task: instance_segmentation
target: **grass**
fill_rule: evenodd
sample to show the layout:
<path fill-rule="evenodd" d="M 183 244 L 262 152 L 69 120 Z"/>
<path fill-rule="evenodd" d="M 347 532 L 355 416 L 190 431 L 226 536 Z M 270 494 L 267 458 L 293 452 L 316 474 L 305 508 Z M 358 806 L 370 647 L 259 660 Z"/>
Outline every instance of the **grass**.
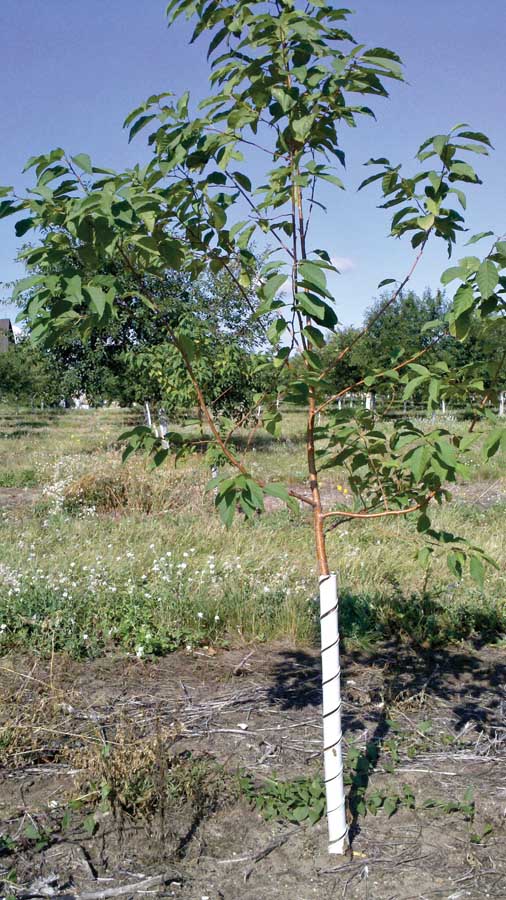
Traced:
<path fill-rule="evenodd" d="M 278 510 L 248 523 L 239 518 L 229 532 L 223 529 L 204 490 L 209 475 L 199 457 L 150 473 L 140 458 L 121 466 L 117 435 L 138 420 L 135 413 L 115 409 L 92 411 L 0 411 L 0 487 L 14 489 L 35 488 L 33 505 L 21 503 L 0 510 L 0 653 L 27 648 L 46 654 L 58 649 L 76 656 L 95 656 L 114 650 L 143 656 L 165 653 L 179 647 L 282 638 L 299 644 L 317 640 L 315 569 L 311 531 L 304 517 Z M 421 539 L 407 520 L 353 523 L 335 530 L 329 538 L 329 557 L 340 578 L 342 630 L 348 641 L 363 642 L 386 636 L 402 637 L 429 647 L 474 636 L 493 641 L 506 633 L 506 616 L 503 536 L 504 504 L 498 502 L 487 509 L 466 499 L 437 513 L 437 524 L 478 544 L 499 562 L 499 571 L 489 570 L 483 593 L 467 578 L 457 582 L 442 559 L 434 561 L 429 576 L 413 560 Z M 299 484 L 304 478 L 303 421 L 297 413 L 287 415 L 284 439 L 276 442 L 262 432 L 247 456 L 247 466 L 257 475 Z M 486 469 L 477 449 L 471 465 L 471 481 L 478 495 L 503 479 L 505 456 L 497 456 Z"/>

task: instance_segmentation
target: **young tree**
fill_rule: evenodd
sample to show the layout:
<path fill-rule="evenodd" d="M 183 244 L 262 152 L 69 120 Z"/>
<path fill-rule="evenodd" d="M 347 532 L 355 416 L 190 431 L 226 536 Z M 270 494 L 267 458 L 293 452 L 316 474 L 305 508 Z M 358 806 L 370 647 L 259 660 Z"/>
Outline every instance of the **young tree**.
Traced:
<path fill-rule="evenodd" d="M 265 495 L 273 495 L 310 512 L 314 533 L 321 602 L 324 761 L 330 853 L 343 853 L 347 835 L 343 778 L 337 583 L 328 558 L 328 534 L 345 520 L 411 516 L 427 542 L 419 558 L 425 563 L 439 541 L 446 544 L 450 568 L 459 577 L 468 558 L 475 579 L 483 579 L 482 555 L 457 537 L 431 527 L 430 506 L 450 498 L 445 484 L 455 480 L 473 435 L 460 438 L 439 427 L 425 431 L 403 418 L 388 435 L 371 410 L 336 409 L 336 402 L 353 390 L 402 383 L 405 398 L 422 383 L 428 387 L 430 405 L 436 404 L 450 374 L 443 364 L 423 365 L 426 347 L 390 367 L 335 390 L 336 372 L 368 330 L 354 334 L 330 362 L 323 352 L 328 333 L 336 332 L 337 318 L 326 276 L 335 270 L 327 250 L 313 247 L 311 230 L 320 188 L 344 187 L 333 166 L 345 163 L 340 131 L 373 114 L 365 99 L 386 97 L 385 79 L 402 79 L 401 61 L 393 51 L 357 44 L 345 27 L 349 12 L 320 0 L 241 3 L 237 0 L 173 0 L 168 11 L 170 21 L 183 13 L 195 21 L 194 38 L 209 31 L 212 93 L 192 113 L 188 94 L 176 100 L 167 92 L 151 98 L 127 118 L 131 138 L 149 124 L 153 157 L 148 165 L 117 174 L 94 166 L 86 153 L 70 158 L 60 149 L 28 161 L 38 179 L 29 197 L 20 200 L 5 190 L 1 213 L 26 213 L 17 224 L 18 234 L 39 229 L 38 245 L 26 252 L 27 263 L 40 268 L 23 286 L 34 290 L 26 310 L 35 340 L 53 340 L 61 331 L 85 334 L 113 323 L 122 300 L 122 287 L 113 274 L 99 274 L 110 260 L 122 259 L 137 284 L 136 293 L 181 356 L 212 440 L 229 466 L 211 485 L 222 521 L 230 527 L 237 506 L 249 517 L 263 509 Z M 161 279 L 168 265 L 196 278 L 204 272 L 226 272 L 240 290 L 258 320 L 271 316 L 266 335 L 275 349 L 275 367 L 288 383 L 288 398 L 306 408 L 307 490 L 255 480 L 232 444 L 233 428 L 223 429 L 198 378 L 199 344 L 165 317 L 158 298 L 146 278 Z M 467 158 L 470 153 L 487 151 L 487 136 L 460 126 L 426 140 L 419 150 L 417 171 L 406 176 L 382 157 L 369 162 L 380 169 L 363 183 L 380 181 L 386 208 L 397 207 L 390 229 L 397 238 L 409 233 L 416 256 L 375 315 L 379 319 L 396 303 L 431 238 L 443 238 L 450 252 L 463 227 L 464 187 L 479 181 Z M 446 319 L 451 333 L 464 340 L 473 318 L 490 316 L 503 310 L 505 286 L 498 278 L 506 263 L 506 244 L 494 241 L 485 261 L 468 256 L 446 275 L 463 281 Z M 325 509 L 319 483 L 322 468 L 345 468 L 353 504 Z M 130 431 L 128 451 L 144 447 L 160 464 L 169 453 L 146 427 Z M 256 399 L 265 427 L 276 435 L 283 420 L 273 391 Z M 252 270 L 254 236 L 269 236 L 269 258 L 259 273 Z M 461 377 L 460 390 L 474 392 L 485 408 L 488 397 L 480 380 Z M 84 280 L 67 259 L 85 260 L 90 274 Z M 504 434 L 496 430 L 486 445 L 491 453 Z M 255 185 L 250 174 L 265 160 L 265 170 Z M 56 262 L 62 267 L 58 278 L 48 272 Z M 244 154 L 253 154 L 255 166 L 246 166 Z M 292 369 L 294 353 L 305 363 Z"/>
<path fill-rule="evenodd" d="M 245 349 L 232 335 L 210 332 L 208 324 L 193 316 L 186 315 L 179 320 L 178 333 L 196 346 L 197 352 L 193 361 L 193 373 L 206 397 L 208 403 L 218 415 L 234 418 L 239 418 L 255 406 L 255 397 L 270 388 L 274 380 L 272 361 L 268 356 Z M 133 349 L 129 354 L 130 363 L 138 379 L 135 400 L 145 399 L 162 405 L 166 414 L 173 418 L 192 416 L 198 404 L 196 392 L 180 353 L 170 340 L 150 346 Z"/>

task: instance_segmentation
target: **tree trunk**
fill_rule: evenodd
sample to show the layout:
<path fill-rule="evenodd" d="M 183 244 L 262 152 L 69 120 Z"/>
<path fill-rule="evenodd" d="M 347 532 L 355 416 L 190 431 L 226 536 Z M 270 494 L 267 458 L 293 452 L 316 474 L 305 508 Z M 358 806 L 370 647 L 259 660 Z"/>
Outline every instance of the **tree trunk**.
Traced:
<path fill-rule="evenodd" d="M 320 577 L 320 610 L 323 710 L 323 738 L 324 770 L 329 842 L 329 854 L 343 854 L 348 833 L 344 788 L 342 747 L 340 673 L 337 578 L 334 573 Z"/>

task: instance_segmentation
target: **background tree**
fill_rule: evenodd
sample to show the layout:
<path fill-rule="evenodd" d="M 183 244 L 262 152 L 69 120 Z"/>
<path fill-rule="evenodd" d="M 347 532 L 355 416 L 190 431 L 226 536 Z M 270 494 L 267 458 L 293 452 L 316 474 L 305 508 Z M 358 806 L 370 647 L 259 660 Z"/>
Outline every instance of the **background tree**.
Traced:
<path fill-rule="evenodd" d="M 27 338 L 21 339 L 6 352 L 0 354 L 0 402 L 23 405 L 39 406 L 43 404 L 50 406 L 58 404 L 62 398 L 61 387 L 62 372 L 48 353 L 34 346 Z"/>
<path fill-rule="evenodd" d="M 265 342 L 265 325 L 252 317 L 252 303 L 236 283 L 234 273 L 207 271 L 194 280 L 183 272 L 167 268 L 156 277 L 145 274 L 141 288 L 156 300 L 160 313 L 157 322 L 139 294 L 139 283 L 119 256 L 104 262 L 94 276 L 102 274 L 107 284 L 112 277 L 121 288 L 121 297 L 116 305 L 114 317 L 84 336 L 71 331 L 58 334 L 48 349 L 60 371 L 66 373 L 67 396 L 70 386 L 72 395 L 84 393 L 93 406 L 105 401 L 117 400 L 123 405 L 149 400 L 163 403 L 167 409 L 180 411 L 185 404 L 196 405 L 187 373 L 179 372 L 171 387 L 167 368 L 162 380 L 155 376 L 163 362 L 168 363 L 171 359 L 166 329 L 180 327 L 192 321 L 200 322 L 202 333 L 213 334 L 213 353 L 208 352 L 208 363 L 215 362 L 214 380 L 219 381 L 223 364 L 218 347 L 222 348 L 221 357 L 226 356 L 234 346 L 237 358 L 241 358 L 245 376 L 243 380 L 245 390 L 252 380 L 253 363 L 246 365 L 247 357 Z M 69 258 L 48 261 L 38 257 L 35 249 L 36 263 L 29 266 L 30 282 L 35 275 L 60 276 L 68 270 Z M 89 276 L 89 267 L 74 247 L 72 253 L 72 270 L 81 280 Z M 28 307 L 34 294 L 34 287 L 23 288 L 14 291 L 14 298 L 22 308 Z M 21 259 L 31 259 L 32 248 L 27 246 L 21 254 Z M 237 377 L 234 395 L 237 404 L 242 383 Z M 242 399 L 243 407 L 251 398 L 251 386 Z M 173 359 L 169 366 L 174 376 L 177 364 Z M 252 272 L 260 264 L 252 255 Z"/>

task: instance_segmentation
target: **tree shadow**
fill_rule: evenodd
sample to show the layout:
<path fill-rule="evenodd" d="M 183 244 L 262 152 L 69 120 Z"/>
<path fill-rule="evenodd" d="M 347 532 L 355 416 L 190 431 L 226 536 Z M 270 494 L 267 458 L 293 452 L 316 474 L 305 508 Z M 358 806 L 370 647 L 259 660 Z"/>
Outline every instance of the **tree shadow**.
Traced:
<path fill-rule="evenodd" d="M 376 729 L 382 730 L 383 712 L 405 696 L 415 696 L 422 691 L 444 703 L 453 721 L 453 727 L 456 732 L 470 724 L 480 725 L 488 729 L 504 728 L 504 716 L 506 709 L 506 657 L 497 658 L 497 652 L 484 642 L 476 640 L 463 647 L 430 648 L 424 649 L 404 641 L 389 640 L 371 650 L 344 646 L 341 656 L 344 725 L 350 730 L 370 729 L 373 722 L 372 738 L 377 737 Z M 272 682 L 267 700 L 285 710 L 301 710 L 319 707 L 321 703 L 321 664 L 318 652 L 296 649 L 279 651 L 271 673 Z M 369 702 L 364 705 L 365 716 L 346 708 L 346 694 L 355 690 L 346 686 L 360 682 L 368 692 Z"/>
<path fill-rule="evenodd" d="M 423 648 L 411 642 L 392 639 L 378 644 L 373 650 L 352 646 L 344 647 L 341 657 L 343 706 L 342 711 L 346 756 L 353 750 L 353 739 L 366 743 L 353 760 L 348 792 L 348 806 L 350 817 L 350 842 L 360 833 L 360 822 L 364 812 L 363 799 L 371 778 L 380 762 L 397 709 L 407 699 L 425 695 L 430 710 L 432 697 L 438 710 L 444 709 L 444 716 L 455 739 L 470 730 L 487 735 L 493 740 L 504 732 L 506 712 L 506 658 L 484 641 L 475 639 L 462 646 Z M 310 710 L 321 707 L 321 668 L 319 653 L 297 649 L 281 651 L 271 673 L 273 681 L 268 700 L 284 709 L 297 711 Z M 367 701 L 356 704 L 357 691 L 362 691 Z M 416 732 L 416 720 L 411 727 Z M 410 720 L 418 713 L 410 713 Z"/>
<path fill-rule="evenodd" d="M 0 432 L 0 439 L 14 439 L 27 436 L 32 434 L 32 431 L 29 429 L 16 429 L 9 432 Z"/>
<path fill-rule="evenodd" d="M 54 424 L 54 420 L 50 419 L 39 419 L 35 420 L 17 420 L 16 424 L 20 428 L 24 428 L 35 429 L 48 427 Z"/>

